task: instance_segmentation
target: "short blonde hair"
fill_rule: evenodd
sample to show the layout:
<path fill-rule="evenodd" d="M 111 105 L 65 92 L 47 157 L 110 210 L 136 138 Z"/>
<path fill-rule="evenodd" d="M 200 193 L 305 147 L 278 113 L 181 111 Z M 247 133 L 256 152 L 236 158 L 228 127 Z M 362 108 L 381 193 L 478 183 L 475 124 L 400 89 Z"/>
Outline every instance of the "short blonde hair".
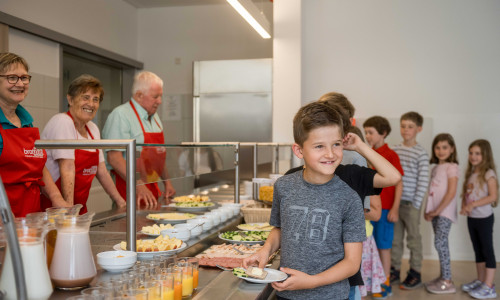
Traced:
<path fill-rule="evenodd" d="M 29 66 L 26 60 L 20 56 L 16 54 L 8 52 L 2 52 L 4 53 L 0 53 L 0 73 L 2 73 L 6 72 L 9 67 L 16 64 L 19 64 L 23 66 L 28 73 L 29 69 Z"/>

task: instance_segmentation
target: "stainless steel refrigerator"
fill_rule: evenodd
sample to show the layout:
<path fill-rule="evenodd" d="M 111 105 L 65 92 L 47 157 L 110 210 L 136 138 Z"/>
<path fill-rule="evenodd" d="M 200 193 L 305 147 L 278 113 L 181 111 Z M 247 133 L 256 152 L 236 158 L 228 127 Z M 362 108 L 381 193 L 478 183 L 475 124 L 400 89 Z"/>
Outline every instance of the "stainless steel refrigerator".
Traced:
<path fill-rule="evenodd" d="M 195 142 L 272 142 L 272 59 L 245 59 L 237 60 L 195 61 L 194 65 L 193 136 Z M 240 179 L 249 179 L 253 177 L 252 148 L 241 148 L 240 153 Z M 270 148 L 268 153 L 259 149 L 258 174 L 270 173 L 272 156 Z"/>
<path fill-rule="evenodd" d="M 214 142 L 229 141 L 252 142 L 272 142 L 272 59 L 246 59 L 239 60 L 198 61 L 194 63 L 194 130 L 193 134 L 195 142 Z"/>

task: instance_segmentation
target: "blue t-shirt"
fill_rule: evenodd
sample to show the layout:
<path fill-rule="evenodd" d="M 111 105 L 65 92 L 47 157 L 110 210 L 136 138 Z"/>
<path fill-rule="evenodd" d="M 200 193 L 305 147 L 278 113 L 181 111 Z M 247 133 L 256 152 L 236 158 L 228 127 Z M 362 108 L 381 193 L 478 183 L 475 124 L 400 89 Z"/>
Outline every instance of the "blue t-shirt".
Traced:
<path fill-rule="evenodd" d="M 334 176 L 328 183 L 317 185 L 308 183 L 303 178 L 303 170 L 279 178 L 274 185 L 273 205 L 271 215 L 270 224 L 281 229 L 281 266 L 298 270 L 313 275 L 320 273 L 332 267 L 344 258 L 344 243 L 363 242 L 366 238 L 364 217 L 361 198 L 351 187 L 338 176 Z M 349 292 L 349 284 L 347 279 L 313 289 L 277 292 L 279 296 L 291 299 L 347 299 Z"/>
<path fill-rule="evenodd" d="M 20 119 L 21 123 L 21 127 L 33 127 L 33 119 L 32 117 L 25 108 L 20 105 L 18 105 L 15 111 L 15 112 Z M 5 115 L 1 109 L 0 110 L 0 122 L 4 130 L 5 129 L 13 129 L 18 128 L 9 121 L 5 116 Z M 0 156 L 3 150 L 3 138 L 0 133 Z"/>

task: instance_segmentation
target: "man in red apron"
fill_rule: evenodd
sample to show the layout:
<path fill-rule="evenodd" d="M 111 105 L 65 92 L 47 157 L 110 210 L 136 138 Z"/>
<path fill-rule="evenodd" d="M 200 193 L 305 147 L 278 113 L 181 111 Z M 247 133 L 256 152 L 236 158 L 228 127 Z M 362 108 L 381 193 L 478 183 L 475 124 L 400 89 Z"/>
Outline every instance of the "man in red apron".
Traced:
<path fill-rule="evenodd" d="M 0 173 L 13 214 L 17 217 L 23 217 L 28 213 L 40 211 L 40 194 L 41 188 L 51 198 L 54 206 L 69 206 L 64 200 L 55 185 L 50 174 L 45 168 L 46 154 L 44 150 L 34 148 L 34 141 L 40 138 L 39 129 L 33 126 L 33 118 L 20 104 L 27 95 L 31 78 L 28 74 L 28 65 L 24 59 L 12 53 L 0 53 Z"/>
<path fill-rule="evenodd" d="M 108 139 L 136 139 L 137 144 L 164 144 L 163 128 L 156 112 L 162 101 L 163 89 L 163 81 L 154 73 L 143 71 L 135 76 L 132 91 L 133 95 L 131 100 L 114 109 L 108 117 L 103 130 L 103 138 Z M 137 170 L 141 175 L 136 186 L 138 204 L 142 201 L 147 205 L 155 205 L 160 197 L 171 197 L 176 193 L 168 178 L 168 173 L 164 165 L 166 156 L 165 147 L 151 147 L 142 147 L 137 164 Z M 116 186 L 122 197 L 126 198 L 126 184 L 124 179 L 126 175 L 126 162 L 121 151 L 107 151 L 107 159 L 112 168 L 112 172 L 115 176 Z M 164 181 L 165 195 L 161 194 L 157 181 Z"/>

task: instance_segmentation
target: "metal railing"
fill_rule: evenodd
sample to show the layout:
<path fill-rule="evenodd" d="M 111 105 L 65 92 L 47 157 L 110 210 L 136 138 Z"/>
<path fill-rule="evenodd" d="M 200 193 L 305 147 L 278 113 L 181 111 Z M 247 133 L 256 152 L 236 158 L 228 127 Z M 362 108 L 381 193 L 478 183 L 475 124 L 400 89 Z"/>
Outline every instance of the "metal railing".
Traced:
<path fill-rule="evenodd" d="M 127 231 L 126 235 L 127 243 L 127 250 L 134 251 L 136 250 L 136 201 L 135 197 L 136 193 L 136 158 L 136 139 L 128 139 L 126 140 L 37 140 L 34 147 L 46 149 L 125 149 L 126 155 L 126 200 L 127 204 L 126 215 L 126 225 Z"/>

